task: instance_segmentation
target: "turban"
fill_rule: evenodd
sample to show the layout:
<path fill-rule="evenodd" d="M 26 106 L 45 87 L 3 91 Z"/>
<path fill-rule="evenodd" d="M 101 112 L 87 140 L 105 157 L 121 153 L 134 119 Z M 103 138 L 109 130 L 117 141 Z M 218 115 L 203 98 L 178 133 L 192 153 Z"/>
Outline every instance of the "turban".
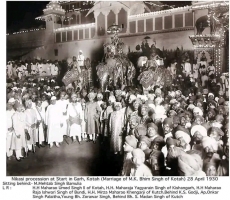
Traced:
<path fill-rule="evenodd" d="M 83 51 L 81 50 L 78 51 L 81 53 L 83 53 Z"/>
<path fill-rule="evenodd" d="M 177 95 L 181 95 L 183 93 L 179 90 L 178 90 L 174 93 Z"/>
<path fill-rule="evenodd" d="M 97 96 L 97 98 L 101 97 L 102 99 L 103 97 L 102 93 L 98 93 Z"/>
<path fill-rule="evenodd" d="M 173 128 L 173 119 L 171 118 L 165 118 L 163 122 L 163 126 L 164 125 L 168 124 L 170 128 Z"/>
<path fill-rule="evenodd" d="M 212 147 L 214 151 L 217 151 L 218 149 L 218 145 L 217 141 L 213 138 L 206 136 L 208 137 L 204 137 L 202 141 L 202 144 L 203 148 L 210 147 Z"/>
<path fill-rule="evenodd" d="M 195 107 L 195 105 L 191 104 L 187 107 L 187 110 L 193 110 Z"/>
<path fill-rule="evenodd" d="M 169 110 L 168 114 L 171 115 L 175 115 L 173 116 L 177 115 L 176 111 L 172 110 Z"/>
<path fill-rule="evenodd" d="M 147 128 L 151 128 L 150 127 L 155 129 L 157 133 L 158 131 L 158 127 L 153 123 L 148 123 L 147 126 Z"/>
<path fill-rule="evenodd" d="M 169 137 L 166 139 L 166 143 L 168 147 L 173 146 L 177 146 L 177 143 L 180 142 L 176 139 L 174 139 L 170 137 Z"/>
<path fill-rule="evenodd" d="M 112 103 L 116 102 L 115 96 L 109 96 L 109 101 L 113 102 Z"/>
<path fill-rule="evenodd" d="M 149 148 L 151 144 L 151 140 L 146 136 L 140 136 L 139 141 L 140 142 L 145 142 L 146 143 Z"/>
<path fill-rule="evenodd" d="M 203 116 L 203 112 L 199 107 L 195 107 L 193 110 L 193 113 L 198 112 L 200 116 Z"/>
<path fill-rule="evenodd" d="M 134 149 L 132 152 L 133 157 L 138 157 L 145 158 L 145 154 L 141 149 L 137 148 L 138 149 Z"/>
<path fill-rule="evenodd" d="M 208 93 L 208 97 L 211 96 L 215 97 L 214 96 L 214 94 L 212 93 Z"/>
<path fill-rule="evenodd" d="M 220 128 L 216 127 L 212 127 L 210 131 L 210 132 L 215 131 L 217 132 L 219 136 L 224 136 L 224 133 Z"/>
<path fill-rule="evenodd" d="M 174 97 L 175 97 L 175 92 L 173 91 L 171 92 L 169 92 L 169 96 Z"/>
<path fill-rule="evenodd" d="M 129 99 L 133 101 L 134 100 L 137 98 L 135 95 L 131 94 L 129 97 Z"/>
<path fill-rule="evenodd" d="M 178 139 L 182 137 L 186 143 L 187 144 L 189 144 L 191 140 L 190 136 L 185 132 L 183 131 L 176 131 L 175 136 L 176 139 Z"/>
<path fill-rule="evenodd" d="M 175 99 L 171 99 L 169 103 L 172 104 L 178 103 L 177 102 L 177 100 Z"/>
<path fill-rule="evenodd" d="M 56 100 L 56 96 L 52 96 L 51 99 L 52 100 Z"/>
<path fill-rule="evenodd" d="M 161 149 L 164 145 L 165 146 L 166 143 L 165 142 L 163 137 L 162 136 L 158 136 L 155 138 L 154 139 L 152 142 L 153 146 L 154 144 L 158 144 L 160 147 Z M 151 149 L 153 149 L 152 147 Z"/>
<path fill-rule="evenodd" d="M 141 124 L 136 127 L 134 133 L 135 131 L 135 135 L 137 139 L 138 138 L 141 136 L 145 136 L 147 134 L 147 130 L 145 126 L 142 124 Z"/>
<path fill-rule="evenodd" d="M 160 88 L 156 88 L 155 93 L 156 94 L 161 94 L 161 89 Z"/>
<path fill-rule="evenodd" d="M 191 136 L 194 136 L 195 132 L 197 132 L 197 131 L 203 136 L 207 136 L 207 130 L 204 126 L 200 125 L 196 125 L 192 127 L 191 132 Z"/>
<path fill-rule="evenodd" d="M 179 171 L 183 172 L 185 176 L 191 176 L 196 174 L 196 172 L 201 170 L 201 165 L 202 161 L 200 156 L 196 154 L 188 154 L 187 153 L 180 155 L 178 158 L 178 165 Z"/>
<path fill-rule="evenodd" d="M 137 148 L 137 140 L 135 136 L 131 135 L 125 137 L 125 142 L 129 145 L 135 149 Z"/>
<path fill-rule="evenodd" d="M 96 93 L 90 92 L 88 95 L 89 100 L 90 99 L 94 99 L 96 95 L 94 94 Z"/>
<path fill-rule="evenodd" d="M 14 98 L 10 98 L 8 101 L 8 103 L 15 103 L 15 99 Z"/>

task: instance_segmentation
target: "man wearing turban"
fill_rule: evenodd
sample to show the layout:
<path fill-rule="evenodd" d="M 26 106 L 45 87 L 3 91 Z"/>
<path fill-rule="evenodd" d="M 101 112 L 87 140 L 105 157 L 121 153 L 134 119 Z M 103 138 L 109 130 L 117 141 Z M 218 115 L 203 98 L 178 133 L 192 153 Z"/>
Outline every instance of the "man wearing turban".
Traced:
<path fill-rule="evenodd" d="M 27 129 L 30 136 L 30 140 L 27 141 L 27 146 L 29 151 L 31 151 L 33 146 L 33 148 L 35 148 L 36 144 L 36 135 L 37 117 L 36 112 L 32 107 L 32 103 L 31 99 L 29 99 L 25 102 L 26 108 L 25 112 L 26 118 L 26 124 L 27 128 L 25 129 Z M 35 152 L 35 149 L 33 149 L 34 150 Z"/>
<path fill-rule="evenodd" d="M 80 145 L 81 141 L 81 124 L 83 120 L 83 113 L 81 103 L 79 102 L 80 100 L 80 95 L 78 94 L 73 93 L 71 96 L 72 101 L 73 102 L 68 105 L 67 113 L 67 117 L 69 121 L 70 125 L 70 129 L 69 136 L 73 138 L 73 142 L 75 142 L 77 138 Z"/>
<path fill-rule="evenodd" d="M 61 131 L 61 127 L 63 126 L 63 111 L 56 103 L 56 98 L 57 97 L 53 96 L 51 98 L 51 104 L 47 107 L 46 114 L 45 122 L 48 128 L 47 131 L 47 135 L 48 143 L 50 146 L 51 149 L 53 146 L 53 142 L 55 142 L 56 146 L 59 147 L 59 145 L 63 140 L 63 135 Z"/>

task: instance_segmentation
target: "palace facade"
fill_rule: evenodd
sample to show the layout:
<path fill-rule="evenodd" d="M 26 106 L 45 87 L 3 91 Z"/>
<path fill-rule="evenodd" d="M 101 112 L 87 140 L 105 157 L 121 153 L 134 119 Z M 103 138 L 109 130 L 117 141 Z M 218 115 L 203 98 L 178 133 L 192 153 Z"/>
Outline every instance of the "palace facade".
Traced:
<path fill-rule="evenodd" d="M 216 76 L 228 70 L 228 28 L 224 20 L 229 14 L 229 6 L 228 2 L 215 2 L 205 1 L 193 2 L 191 6 L 188 6 L 152 12 L 147 5 L 149 5 L 141 1 L 116 2 L 112 1 L 87 2 L 67 1 L 61 2 L 55 1 L 51 1 L 43 11 L 43 15 L 36 18 L 38 20 L 44 20 L 46 24 L 46 29 L 18 32 L 14 34 L 7 35 L 7 53 L 9 59 L 19 57 L 23 60 L 28 59 L 42 59 L 61 60 L 78 55 L 79 50 L 82 50 L 85 58 L 95 59 L 100 60 L 103 53 L 103 44 L 111 40 L 112 34 L 107 33 L 107 28 L 116 23 L 120 28 L 119 37 L 128 46 L 129 52 L 140 51 L 137 47 L 144 40 L 151 45 L 153 44 L 160 49 L 174 50 L 178 48 L 194 51 L 194 59 L 200 60 L 201 52 L 205 52 L 207 59 L 214 62 L 214 66 L 216 66 Z"/>

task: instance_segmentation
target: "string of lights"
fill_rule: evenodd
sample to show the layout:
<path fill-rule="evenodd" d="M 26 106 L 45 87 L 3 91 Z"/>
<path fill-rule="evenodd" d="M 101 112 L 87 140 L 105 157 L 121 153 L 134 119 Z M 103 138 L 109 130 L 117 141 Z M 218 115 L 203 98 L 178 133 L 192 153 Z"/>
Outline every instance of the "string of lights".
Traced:
<path fill-rule="evenodd" d="M 149 5 L 163 8 L 164 7 L 175 8 L 175 5 L 170 5 L 164 4 L 160 5 L 152 2 L 144 1 L 144 3 L 149 4 Z"/>
<path fill-rule="evenodd" d="M 18 34 L 26 33 L 31 32 L 38 31 L 45 30 L 45 28 L 39 28 L 35 29 L 25 30 L 17 32 L 13 32 L 12 34 L 7 33 L 7 35 L 12 35 L 13 33 L 13 35 Z"/>

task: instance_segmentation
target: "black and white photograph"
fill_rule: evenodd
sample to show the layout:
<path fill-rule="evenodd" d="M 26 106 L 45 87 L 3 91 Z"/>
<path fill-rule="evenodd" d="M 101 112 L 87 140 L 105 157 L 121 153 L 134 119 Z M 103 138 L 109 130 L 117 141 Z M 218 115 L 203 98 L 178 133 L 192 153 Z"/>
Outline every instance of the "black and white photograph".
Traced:
<path fill-rule="evenodd" d="M 211 177 L 229 176 L 229 1 L 207 1 L 6 1 L 6 58 L 2 57 L 7 68 L 3 72 L 7 82 L 3 84 L 6 90 L 6 115 L 6 153 L 3 161 L 6 166 L 5 176 L 9 177 L 84 176 L 106 177 L 110 176 L 155 177 L 182 176 Z"/>

